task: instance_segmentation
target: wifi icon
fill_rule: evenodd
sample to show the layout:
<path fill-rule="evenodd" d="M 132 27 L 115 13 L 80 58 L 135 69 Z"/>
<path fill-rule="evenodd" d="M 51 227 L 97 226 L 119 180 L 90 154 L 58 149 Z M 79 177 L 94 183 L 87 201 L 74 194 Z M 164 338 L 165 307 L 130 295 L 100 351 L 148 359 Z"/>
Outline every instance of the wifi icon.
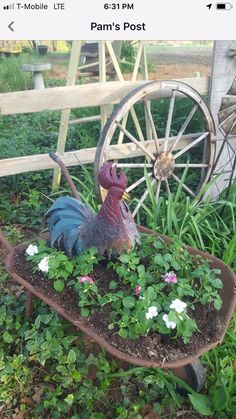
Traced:
<path fill-rule="evenodd" d="M 4 6 L 3 9 L 6 10 L 13 10 L 14 8 L 14 3 L 12 3 L 12 4 Z"/>

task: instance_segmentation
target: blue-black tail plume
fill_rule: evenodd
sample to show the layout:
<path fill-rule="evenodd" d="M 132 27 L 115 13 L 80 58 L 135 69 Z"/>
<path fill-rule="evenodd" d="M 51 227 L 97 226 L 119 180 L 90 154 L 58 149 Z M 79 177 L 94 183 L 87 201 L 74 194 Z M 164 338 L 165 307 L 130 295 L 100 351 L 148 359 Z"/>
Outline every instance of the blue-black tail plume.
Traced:
<path fill-rule="evenodd" d="M 69 257 L 82 252 L 86 246 L 87 229 L 90 223 L 93 219 L 94 215 L 82 202 L 70 197 L 59 197 L 50 208 L 45 215 L 48 219 L 49 234 L 51 246 L 57 245 L 58 247 L 62 246 Z"/>

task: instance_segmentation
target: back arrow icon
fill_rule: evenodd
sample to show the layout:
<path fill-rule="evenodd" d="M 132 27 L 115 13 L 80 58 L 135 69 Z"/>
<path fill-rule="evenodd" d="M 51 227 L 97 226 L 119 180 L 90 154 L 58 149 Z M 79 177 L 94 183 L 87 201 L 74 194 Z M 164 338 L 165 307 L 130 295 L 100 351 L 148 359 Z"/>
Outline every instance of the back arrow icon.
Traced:
<path fill-rule="evenodd" d="M 212 4 L 209 4 L 205 6 L 209 8 L 209 10 L 210 10 L 212 6 Z"/>
<path fill-rule="evenodd" d="M 12 27 L 12 26 L 14 23 L 14 21 L 12 21 L 8 26 L 8 27 L 11 31 L 15 31 L 14 30 Z"/>

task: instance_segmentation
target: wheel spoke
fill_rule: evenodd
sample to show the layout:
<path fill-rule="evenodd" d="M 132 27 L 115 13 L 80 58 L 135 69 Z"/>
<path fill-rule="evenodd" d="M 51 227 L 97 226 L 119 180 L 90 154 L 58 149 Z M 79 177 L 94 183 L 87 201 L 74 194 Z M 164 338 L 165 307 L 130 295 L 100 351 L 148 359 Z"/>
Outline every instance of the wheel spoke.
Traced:
<path fill-rule="evenodd" d="M 169 107 L 167 122 L 165 136 L 164 151 L 165 153 L 168 149 L 168 147 L 170 132 L 173 115 L 173 112 L 174 108 L 176 91 L 174 90 L 172 90 L 172 92 Z"/>
<path fill-rule="evenodd" d="M 159 154 L 159 146 L 157 134 L 155 127 L 155 126 L 151 112 L 150 103 L 147 102 L 147 99 L 144 99 L 144 105 L 145 109 L 148 119 L 151 128 L 153 139 L 154 139 L 156 148 L 157 154 Z"/>
<path fill-rule="evenodd" d="M 185 167 L 194 168 L 204 168 L 208 167 L 208 164 L 202 163 L 197 164 L 199 163 L 194 164 L 196 163 L 191 163 L 187 164 L 187 163 L 185 164 L 175 164 L 175 168 L 187 168 Z"/>
<path fill-rule="evenodd" d="M 160 193 L 161 184 L 161 180 L 158 180 L 156 192 L 156 203 L 158 201 Z"/>
<path fill-rule="evenodd" d="M 175 179 L 178 183 L 182 183 L 182 185 L 183 189 L 184 189 L 194 198 L 195 198 L 195 194 L 193 192 L 189 187 L 188 189 L 188 186 L 181 182 L 181 181 L 173 172 L 172 175 L 173 179 Z"/>
<path fill-rule="evenodd" d="M 135 209 L 132 214 L 133 216 L 134 217 L 138 211 L 144 201 L 147 197 L 149 192 L 148 193 L 148 189 L 146 189 L 140 199 Z M 155 179 L 153 179 L 151 183 L 151 185 L 153 185 L 155 181 Z"/>
<path fill-rule="evenodd" d="M 122 120 L 122 127 L 125 129 L 127 123 L 129 112 L 129 110 L 125 115 Z M 124 132 L 121 130 L 119 134 L 119 135 L 118 139 L 117 144 L 122 144 L 123 142 L 124 136 Z"/>
<path fill-rule="evenodd" d="M 186 152 L 187 151 L 193 147 L 201 141 L 206 138 L 209 133 L 210 132 L 206 132 L 204 133 L 199 137 L 191 143 L 174 155 L 174 159 L 176 159 Z"/>
<path fill-rule="evenodd" d="M 120 123 L 116 121 L 116 123 L 120 130 L 133 142 L 144 152 L 144 154 L 148 156 L 151 160 L 155 161 L 155 158 L 152 153 L 147 150 L 143 144 L 144 143 L 139 142 L 128 130 L 123 127 Z"/>
<path fill-rule="evenodd" d="M 136 113 L 134 108 L 132 107 L 130 110 L 131 115 L 139 138 L 141 142 L 143 142 L 145 141 L 140 124 Z M 129 110 L 124 117 L 122 121 L 122 126 L 125 130 L 127 123 L 129 114 Z M 121 131 L 119 134 L 119 137 L 117 143 L 119 144 L 123 144 L 124 132 Z"/>
<path fill-rule="evenodd" d="M 144 142 L 145 141 L 140 124 L 136 113 L 134 108 L 132 107 L 130 110 L 131 115 L 136 129 L 138 135 L 141 142 Z"/>
<path fill-rule="evenodd" d="M 195 104 L 192 110 L 185 121 L 180 130 L 175 140 L 170 149 L 170 152 L 175 149 L 176 146 L 183 134 L 185 130 L 190 122 L 196 111 L 198 107 L 198 104 Z"/>
<path fill-rule="evenodd" d="M 153 166 L 153 164 L 145 163 L 118 163 L 115 165 L 119 168 L 152 168 Z"/>
<path fill-rule="evenodd" d="M 126 190 L 126 192 L 129 192 L 134 189 L 139 185 L 144 182 L 146 178 L 145 177 L 144 175 L 143 177 L 139 179 L 134 183 L 129 186 Z M 149 178 L 152 174 L 152 172 L 149 172 L 147 175 Z"/>
<path fill-rule="evenodd" d="M 165 181 L 166 192 L 167 190 L 168 195 L 170 195 L 170 189 L 169 184 L 167 178 Z"/>

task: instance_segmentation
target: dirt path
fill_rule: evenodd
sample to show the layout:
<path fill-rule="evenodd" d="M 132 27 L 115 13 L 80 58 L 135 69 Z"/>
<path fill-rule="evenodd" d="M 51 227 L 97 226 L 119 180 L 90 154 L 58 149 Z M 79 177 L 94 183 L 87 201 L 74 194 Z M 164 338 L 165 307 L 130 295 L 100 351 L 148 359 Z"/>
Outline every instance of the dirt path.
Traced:
<path fill-rule="evenodd" d="M 147 55 L 150 68 L 149 73 L 149 80 L 162 79 L 171 79 L 187 77 L 192 77 L 196 75 L 195 73 L 200 73 L 200 76 L 209 76 L 211 72 L 211 65 L 212 47 L 169 47 L 161 48 L 154 45 L 148 47 Z M 51 77 L 57 79 L 66 79 L 66 77 L 69 59 L 69 54 L 65 55 L 53 56 L 47 56 L 52 65 Z M 130 75 L 126 74 L 124 79 L 130 79 Z"/>

